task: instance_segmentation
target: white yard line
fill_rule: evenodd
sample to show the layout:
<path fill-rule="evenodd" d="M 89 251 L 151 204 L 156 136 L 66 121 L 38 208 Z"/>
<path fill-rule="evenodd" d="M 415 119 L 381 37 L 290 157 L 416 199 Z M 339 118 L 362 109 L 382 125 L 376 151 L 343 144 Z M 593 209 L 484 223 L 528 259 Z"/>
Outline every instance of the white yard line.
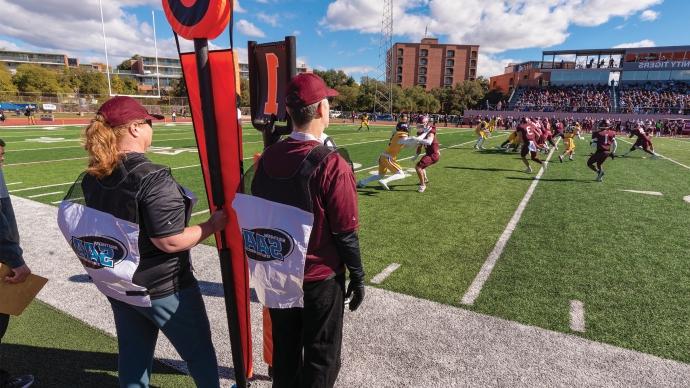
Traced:
<path fill-rule="evenodd" d="M 633 193 L 650 195 L 655 196 L 663 196 L 663 193 L 654 191 L 643 191 L 635 190 L 623 189 L 619 189 L 620 191 Z"/>
<path fill-rule="evenodd" d="M 48 160 L 29 162 L 25 162 L 8 164 L 5 166 L 12 166 L 29 165 L 47 163 L 66 161 L 70 161 L 88 159 L 88 157 L 79 157 L 77 158 L 69 158 L 52 160 Z"/>
<path fill-rule="evenodd" d="M 9 193 L 14 193 L 26 191 L 30 191 L 32 190 L 44 188 L 61 186 L 70 185 L 74 183 L 74 181 L 71 182 L 55 184 L 40 186 L 25 188 L 13 190 L 9 190 Z"/>
<path fill-rule="evenodd" d="M 31 199 L 40 197 L 65 193 L 62 191 L 58 191 L 56 192 L 52 192 L 39 194 L 27 196 L 27 198 L 31 198 Z"/>
<path fill-rule="evenodd" d="M 192 217 L 195 216 L 207 213 L 210 211 L 208 209 L 204 209 L 206 210 L 199 211 L 191 214 Z"/>
<path fill-rule="evenodd" d="M 380 284 L 389 276 L 402 265 L 397 263 L 393 263 L 389 265 L 383 270 L 383 271 L 372 278 L 370 282 L 374 284 Z"/>
<path fill-rule="evenodd" d="M 542 176 L 546 169 L 542 166 L 520 203 L 518 207 L 497 242 L 493 249 L 488 256 L 485 262 L 468 289 L 461 299 L 461 303 L 467 305 L 472 305 L 478 296 L 489 277 L 497 261 L 502 253 L 517 225 Z M 555 146 L 549 153 L 546 162 L 549 162 L 555 150 Z M 557 144 L 561 141 L 559 138 Z"/>
<path fill-rule="evenodd" d="M 585 329 L 584 303 L 580 301 L 576 300 L 570 300 L 570 327 L 572 331 L 584 333 Z"/>
<path fill-rule="evenodd" d="M 21 184 L 23 182 L 14 182 L 12 183 L 6 183 L 6 186 L 17 185 L 17 184 Z"/>
<path fill-rule="evenodd" d="M 690 170 L 690 166 L 688 166 L 670 158 L 663 155 L 659 153 L 657 153 L 658 156 L 669 161 L 678 165 L 685 168 Z M 619 138 L 624 142 L 632 145 L 635 144 L 625 139 Z"/>

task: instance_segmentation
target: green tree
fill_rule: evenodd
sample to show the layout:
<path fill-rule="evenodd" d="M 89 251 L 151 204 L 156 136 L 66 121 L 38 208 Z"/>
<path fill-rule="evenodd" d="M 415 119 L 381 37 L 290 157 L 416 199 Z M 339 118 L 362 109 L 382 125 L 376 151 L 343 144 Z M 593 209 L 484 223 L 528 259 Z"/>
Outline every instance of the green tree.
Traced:
<path fill-rule="evenodd" d="M 339 96 L 335 97 L 333 105 L 339 109 L 349 111 L 358 109 L 357 108 L 358 97 L 360 93 L 360 86 L 356 84 L 350 85 L 344 85 L 336 86 L 335 89 L 339 92 Z"/>
<path fill-rule="evenodd" d="M 336 88 L 340 86 L 351 86 L 355 84 L 355 79 L 349 76 L 341 70 L 335 70 L 331 69 L 324 71 L 316 70 L 315 68 L 314 73 L 322 78 L 327 85 L 331 88 Z"/>
<path fill-rule="evenodd" d="M 138 54 L 134 54 L 131 58 L 123 60 L 117 67 L 118 70 L 123 70 L 127 71 L 131 70 L 131 68 L 133 60 L 137 60 L 141 58 L 142 57 Z"/>
<path fill-rule="evenodd" d="M 12 81 L 12 76 L 4 63 L 0 62 L 0 96 L 3 99 L 9 99 L 14 96 L 17 91 L 17 87 Z"/>
<path fill-rule="evenodd" d="M 58 74 L 54 71 L 32 64 L 23 64 L 18 67 L 16 72 L 12 79 L 12 81 L 20 92 L 36 93 L 53 94 L 65 91 L 58 81 Z"/>
<path fill-rule="evenodd" d="M 243 107 L 249 107 L 250 105 L 249 79 L 240 78 L 240 106 Z"/>
<path fill-rule="evenodd" d="M 132 95 L 137 94 L 138 90 L 138 86 L 136 81 L 132 78 L 128 77 L 121 77 L 115 74 L 111 79 L 111 88 L 113 93 L 127 95 Z"/>

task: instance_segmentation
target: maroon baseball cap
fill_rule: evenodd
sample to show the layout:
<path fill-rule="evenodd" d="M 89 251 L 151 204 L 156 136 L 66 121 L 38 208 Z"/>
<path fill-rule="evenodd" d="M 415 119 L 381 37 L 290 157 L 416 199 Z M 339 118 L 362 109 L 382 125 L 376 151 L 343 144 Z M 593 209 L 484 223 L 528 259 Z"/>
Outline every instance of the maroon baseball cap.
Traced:
<path fill-rule="evenodd" d="M 97 113 L 103 116 L 110 127 L 117 127 L 136 120 L 155 119 L 159 120 L 164 118 L 164 116 L 156 114 L 151 114 L 138 102 L 134 98 L 125 96 L 116 96 L 105 102 L 99 109 Z"/>
<path fill-rule="evenodd" d="M 315 74 L 311 73 L 302 73 L 292 78 L 288 85 L 286 93 L 286 104 L 291 107 L 299 107 L 311 105 L 324 99 L 325 98 L 340 95 L 336 90 L 328 88 L 322 78 Z"/>

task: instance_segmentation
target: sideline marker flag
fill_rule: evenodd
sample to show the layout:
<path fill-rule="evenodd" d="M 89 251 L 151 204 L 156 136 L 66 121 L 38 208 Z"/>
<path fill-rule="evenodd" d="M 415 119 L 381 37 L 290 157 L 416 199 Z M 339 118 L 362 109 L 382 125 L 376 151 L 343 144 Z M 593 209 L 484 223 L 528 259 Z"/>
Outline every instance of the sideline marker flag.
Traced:
<path fill-rule="evenodd" d="M 232 15 L 232 0 L 211 0 L 190 2 L 183 0 L 163 0 L 163 8 L 174 31 L 188 93 L 189 101 L 209 205 L 211 212 L 221 210 L 224 206 L 229 218 L 225 229 L 216 235 L 216 243 L 219 253 L 236 384 L 239 387 L 246 387 L 248 378 L 253 375 L 248 267 L 237 217 L 231 205 L 236 192 L 240 191 L 243 172 L 241 132 L 236 109 L 236 61 L 232 50 L 208 50 L 208 40 L 216 37 L 224 30 Z M 194 40 L 195 52 L 181 53 L 177 35 Z"/>

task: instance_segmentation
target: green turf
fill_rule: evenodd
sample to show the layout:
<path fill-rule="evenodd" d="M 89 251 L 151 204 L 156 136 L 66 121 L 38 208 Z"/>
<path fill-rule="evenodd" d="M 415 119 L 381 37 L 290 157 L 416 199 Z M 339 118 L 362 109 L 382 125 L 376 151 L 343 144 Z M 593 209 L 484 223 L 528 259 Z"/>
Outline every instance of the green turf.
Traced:
<path fill-rule="evenodd" d="M 35 387 L 118 387 L 117 372 L 117 342 L 114 338 L 40 302 L 34 301 L 22 315 L 11 319 L 8 331 L 1 346 L 0 367 L 14 374 L 33 374 L 36 379 Z M 155 361 L 151 381 L 151 387 L 194 387 L 194 382 L 189 376 Z"/>
<path fill-rule="evenodd" d="M 460 301 L 516 209 L 532 180 L 516 154 L 499 152 L 494 149 L 479 152 L 472 149 L 474 133 L 467 129 L 441 128 L 438 136 L 442 146 L 441 161 L 427 170 L 430 181 L 426 193 L 418 194 L 416 174 L 391 184 L 393 191 L 383 191 L 375 181 L 359 192 L 361 246 L 368 280 L 393 262 L 402 265 L 378 287 L 558 331 L 569 333 L 569 300 L 584 301 L 587 330 L 583 337 L 690 363 L 690 315 L 687 311 L 690 274 L 687 260 L 690 243 L 687 237 L 690 205 L 681 199 L 690 193 L 689 170 L 668 160 L 651 160 L 639 150 L 627 158 L 606 161 L 606 174 L 604 183 L 594 183 L 594 173 L 584 165 L 590 151 L 587 140 L 578 141 L 575 162 L 551 162 L 495 268 L 473 307 L 460 306 Z M 2 133 L 8 142 L 5 175 L 14 194 L 55 205 L 85 165 L 86 159 L 58 161 L 86 156 L 79 146 L 79 127 L 55 130 L 13 129 Z M 369 176 L 390 135 L 391 126 L 373 126 L 371 131 L 356 132 L 357 125 L 335 124 L 327 131 L 339 145 L 344 145 L 357 165 L 357 179 Z M 173 156 L 150 151 L 151 160 L 171 166 L 175 178 L 198 195 L 199 202 L 193 211 L 202 212 L 208 208 L 197 153 L 186 151 Z M 155 127 L 154 146 L 175 150 L 196 146 L 190 125 Z M 690 140 L 678 138 L 654 138 L 658 153 L 690 167 Z M 243 133 L 245 168 L 251 164 L 252 155 L 262 149 L 258 131 L 246 126 Z M 48 144 L 24 140 L 42 137 L 62 137 L 69 141 Z M 403 168 L 412 169 L 411 150 L 404 150 L 400 157 Z M 661 191 L 662 197 L 623 192 L 622 189 Z M 497 134 L 488 141 L 487 147 L 494 147 L 505 139 L 505 134 Z M 630 147 L 624 136 L 619 143 L 621 153 Z M 194 224 L 208 218 L 208 212 L 194 216 Z"/>

